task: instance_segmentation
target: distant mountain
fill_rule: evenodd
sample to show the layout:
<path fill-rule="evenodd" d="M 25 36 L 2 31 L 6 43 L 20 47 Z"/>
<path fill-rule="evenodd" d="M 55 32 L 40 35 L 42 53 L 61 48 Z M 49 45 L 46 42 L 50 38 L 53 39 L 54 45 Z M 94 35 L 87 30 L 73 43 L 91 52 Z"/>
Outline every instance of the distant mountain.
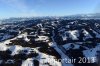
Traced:
<path fill-rule="evenodd" d="M 93 14 L 80 14 L 67 16 L 67 18 L 72 19 L 100 19 L 100 13 L 95 13 Z"/>
<path fill-rule="evenodd" d="M 1 23 L 5 24 L 3 23 L 11 23 L 24 21 L 32 20 L 33 18 L 32 17 L 28 18 L 27 17 L 23 18 L 19 17 L 20 18 L 13 18 L 3 19 L 2 18 Z"/>
<path fill-rule="evenodd" d="M 56 18 L 54 17 L 56 16 L 49 17 L 51 16 L 44 16 L 42 17 L 23 17 L 13 18 L 15 17 L 11 18 L 5 19 L 0 20 L 0 24 L 3 23 L 10 23 L 17 22 L 30 20 L 35 19 L 47 19 L 45 18 L 50 19 Z M 58 18 L 62 18 L 71 19 L 100 19 L 100 13 L 95 13 L 91 14 L 80 14 L 72 15 L 61 17 L 58 16 Z"/>

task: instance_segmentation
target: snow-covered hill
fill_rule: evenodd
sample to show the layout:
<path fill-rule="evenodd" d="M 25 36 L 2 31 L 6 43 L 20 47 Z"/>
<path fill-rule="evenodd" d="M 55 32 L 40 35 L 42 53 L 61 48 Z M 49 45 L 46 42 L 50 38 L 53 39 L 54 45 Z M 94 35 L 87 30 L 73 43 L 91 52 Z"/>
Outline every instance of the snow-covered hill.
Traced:
<path fill-rule="evenodd" d="M 100 66 L 100 22 L 99 22 L 100 20 L 91 20 L 93 19 L 88 20 L 84 20 L 80 19 L 76 20 L 70 19 L 70 20 L 58 18 L 54 17 L 56 18 L 47 18 L 35 19 L 25 20 L 20 22 L 8 23 L 0 25 L 0 66 Z"/>

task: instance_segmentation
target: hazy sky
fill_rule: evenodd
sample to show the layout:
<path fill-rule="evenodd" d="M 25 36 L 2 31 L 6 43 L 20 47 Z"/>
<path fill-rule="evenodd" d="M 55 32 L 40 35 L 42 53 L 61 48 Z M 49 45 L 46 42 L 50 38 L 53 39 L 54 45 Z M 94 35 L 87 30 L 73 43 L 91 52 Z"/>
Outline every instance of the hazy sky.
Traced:
<path fill-rule="evenodd" d="M 0 0 L 0 18 L 13 17 L 20 17 L 25 16 L 23 17 L 28 16 L 63 16 L 68 15 L 79 14 L 92 13 L 99 12 L 100 10 L 100 0 Z"/>

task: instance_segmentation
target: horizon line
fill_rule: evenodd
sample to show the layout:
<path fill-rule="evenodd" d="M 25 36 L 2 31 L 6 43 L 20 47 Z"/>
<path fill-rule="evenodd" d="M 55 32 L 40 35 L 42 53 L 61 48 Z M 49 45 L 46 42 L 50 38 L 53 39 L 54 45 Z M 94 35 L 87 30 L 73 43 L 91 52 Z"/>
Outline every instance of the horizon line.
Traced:
<path fill-rule="evenodd" d="M 41 17 L 62 17 L 73 16 L 78 15 L 82 15 L 95 14 L 100 14 L 100 13 L 83 13 L 81 14 L 77 14 L 65 15 L 52 15 L 48 16 L 50 15 L 42 16 L 22 16 L 16 17 L 18 16 L 13 17 L 15 16 L 11 17 L 6 17 L 0 18 L 0 20 L 8 19 L 15 18 L 28 18 Z"/>

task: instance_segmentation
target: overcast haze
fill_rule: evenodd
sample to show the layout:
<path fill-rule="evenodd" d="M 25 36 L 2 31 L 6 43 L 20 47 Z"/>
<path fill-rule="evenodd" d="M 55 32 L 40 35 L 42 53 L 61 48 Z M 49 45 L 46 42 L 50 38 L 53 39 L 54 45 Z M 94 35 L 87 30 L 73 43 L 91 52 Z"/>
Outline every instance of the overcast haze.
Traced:
<path fill-rule="evenodd" d="M 93 13 L 99 12 L 100 8 L 99 10 L 100 2 L 100 0 L 0 0 L 0 18 L 15 17 L 24 17 L 39 16 L 63 16 L 77 14 Z"/>

